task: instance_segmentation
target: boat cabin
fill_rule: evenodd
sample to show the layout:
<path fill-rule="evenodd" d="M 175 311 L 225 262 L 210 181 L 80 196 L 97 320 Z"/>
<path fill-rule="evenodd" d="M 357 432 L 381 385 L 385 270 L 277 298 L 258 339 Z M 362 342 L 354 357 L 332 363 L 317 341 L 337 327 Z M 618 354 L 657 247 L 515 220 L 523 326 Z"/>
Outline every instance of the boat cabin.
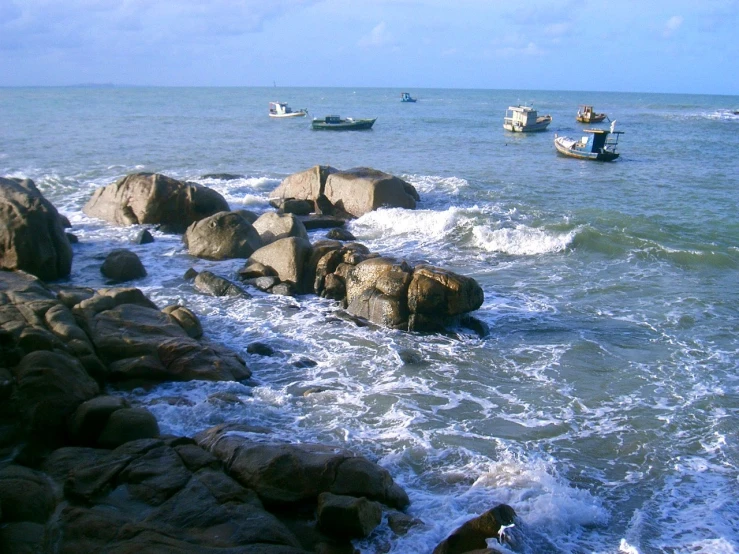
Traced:
<path fill-rule="evenodd" d="M 325 118 L 325 123 L 335 123 L 337 124 L 342 122 L 342 121 L 339 115 L 327 115 Z"/>
<path fill-rule="evenodd" d="M 575 147 L 590 152 L 615 151 L 615 148 L 618 143 L 618 137 L 624 131 L 615 131 L 612 126 L 610 130 L 602 129 L 586 129 L 583 131 L 591 136 L 583 136 Z"/>
<path fill-rule="evenodd" d="M 291 112 L 292 110 L 289 108 L 287 103 L 279 102 L 269 102 L 269 113 L 273 115 L 283 115 Z"/>
<path fill-rule="evenodd" d="M 412 98 L 410 94 L 407 92 L 402 92 L 401 95 L 401 102 L 414 102 L 417 100 L 413 98 Z"/>
<path fill-rule="evenodd" d="M 531 107 L 527 106 L 510 106 L 506 112 L 504 123 L 507 123 L 515 127 L 524 127 L 533 125 L 537 122 L 538 112 Z"/>

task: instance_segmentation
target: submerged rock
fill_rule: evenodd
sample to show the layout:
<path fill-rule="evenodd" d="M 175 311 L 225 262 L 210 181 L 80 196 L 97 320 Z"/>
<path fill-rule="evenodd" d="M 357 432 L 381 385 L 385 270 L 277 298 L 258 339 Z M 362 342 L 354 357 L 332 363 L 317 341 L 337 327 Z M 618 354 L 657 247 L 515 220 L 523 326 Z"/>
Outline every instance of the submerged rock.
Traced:
<path fill-rule="evenodd" d="M 141 261 L 136 253 L 126 249 L 115 249 L 109 253 L 100 269 L 102 274 L 115 282 L 123 282 L 145 277 L 147 273 Z"/>

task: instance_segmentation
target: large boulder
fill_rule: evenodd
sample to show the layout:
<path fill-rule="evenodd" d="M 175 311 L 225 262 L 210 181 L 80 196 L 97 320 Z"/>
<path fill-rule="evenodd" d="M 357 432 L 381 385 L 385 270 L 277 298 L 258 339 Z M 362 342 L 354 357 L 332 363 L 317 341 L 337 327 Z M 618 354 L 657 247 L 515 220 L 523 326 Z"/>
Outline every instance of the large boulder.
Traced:
<path fill-rule="evenodd" d="M 337 448 L 314 444 L 258 443 L 252 442 L 241 434 L 238 426 L 226 424 L 213 427 L 202 432 L 195 437 L 198 443 L 229 465 L 230 475 L 244 486 L 254 490 L 266 505 L 281 505 L 296 506 L 307 503 L 316 503 L 321 492 L 369 498 L 399 509 L 405 508 L 410 502 L 404 490 L 394 482 L 388 471 L 365 458 Z"/>
<path fill-rule="evenodd" d="M 329 166 L 315 166 L 307 170 L 289 176 L 271 193 L 271 197 L 283 201 L 288 199 L 311 200 L 317 207 L 317 212 L 325 214 L 341 214 L 346 216 L 357 217 L 383 206 L 414 209 L 420 197 L 413 186 L 399 178 L 372 168 L 357 168 L 341 171 Z"/>
<path fill-rule="evenodd" d="M 192 223 L 219 212 L 229 210 L 228 204 L 224 197 L 215 191 L 195 183 L 183 182 L 160 174 L 150 173 L 136 173 L 127 176 L 112 184 L 96 190 L 83 209 L 87 215 L 122 225 L 145 224 L 163 224 L 169 227 L 183 231 Z"/>
<path fill-rule="evenodd" d="M 289 199 L 308 200 L 315 201 L 323 192 L 328 176 L 338 170 L 329 166 L 316 165 L 311 168 L 304 171 L 293 174 L 285 178 L 276 189 L 272 192 L 270 196 L 277 199 Z"/>
<path fill-rule="evenodd" d="M 256 262 L 272 269 L 281 281 L 292 283 L 299 293 L 307 292 L 311 289 L 312 283 L 306 283 L 304 279 L 305 273 L 305 264 L 310 258 L 312 247 L 307 239 L 299 237 L 290 237 L 278 240 L 261 248 L 252 254 L 248 261 L 249 265 Z"/>
<path fill-rule="evenodd" d="M 484 300 L 484 294 L 479 284 L 473 279 L 441 268 L 425 265 L 419 265 L 414 268 L 412 280 L 408 288 L 408 306 L 412 315 L 408 326 L 413 330 L 435 330 L 441 322 L 448 318 L 476 310 L 481 306 Z"/>
<path fill-rule="evenodd" d="M 8 465 L 0 469 L 0 519 L 3 523 L 27 521 L 44 524 L 53 511 L 58 501 L 55 493 L 52 481 L 43 473 L 18 465 Z"/>
<path fill-rule="evenodd" d="M 327 177 L 324 193 L 330 202 L 337 208 L 355 217 L 359 217 L 381 207 L 396 207 L 414 209 L 419 198 L 418 194 L 413 186 L 399 178 L 375 169 L 367 168 L 355 168 L 349 170 L 332 173 Z"/>
<path fill-rule="evenodd" d="M 100 269 L 102 274 L 115 282 L 123 282 L 145 277 L 147 273 L 140 259 L 136 253 L 127 249 L 115 249 L 109 253 Z"/>
<path fill-rule="evenodd" d="M 56 547 L 60 552 L 108 552 L 120 554 L 138 552 L 195 552 L 207 554 L 229 554 L 239 552 L 271 554 L 307 554 L 291 531 L 273 515 L 265 510 L 256 495 L 228 476 L 215 458 L 186 438 L 169 437 L 165 439 L 145 439 L 128 442 L 113 450 L 64 447 L 53 452 L 42 466 L 57 483 L 57 488 L 65 494 L 65 505 L 56 512 L 53 522 L 57 540 Z"/>
<path fill-rule="evenodd" d="M 247 258 L 263 244 L 257 231 L 246 219 L 236 212 L 220 212 L 193 223 L 188 227 L 183 239 L 191 255 L 201 258 L 216 260 L 221 260 L 233 258 Z"/>
<path fill-rule="evenodd" d="M 99 386 L 89 375 L 79 361 L 70 355 L 59 351 L 49 351 L 39 350 L 26 355 L 13 370 L 17 383 L 17 408 L 36 440 L 53 446 L 64 438 L 66 418 L 74 412 L 79 405 L 95 396 L 99 393 Z"/>
<path fill-rule="evenodd" d="M 253 224 L 254 228 L 258 233 L 264 246 L 282 238 L 297 237 L 308 240 L 308 235 L 304 224 L 294 215 L 290 213 L 279 214 L 275 212 L 266 212 L 259 217 Z"/>
<path fill-rule="evenodd" d="M 196 379 L 211 380 L 244 380 L 252 374 L 239 356 L 218 346 L 198 341 L 188 335 L 187 331 L 172 317 L 148 305 L 142 299 L 138 304 L 131 290 L 112 289 L 78 304 L 74 310 L 87 329 L 98 354 L 108 366 L 108 379 L 116 380 L 141 379 L 151 381 L 180 381 Z"/>
<path fill-rule="evenodd" d="M 382 519 L 382 508 L 380 504 L 362 497 L 358 498 L 350 496 L 340 495 L 324 492 L 319 495 L 317 510 L 318 524 L 321 529 L 328 534 L 350 538 L 363 538 L 368 536 L 380 523 Z"/>
<path fill-rule="evenodd" d="M 0 268 L 14 270 L 24 270 L 44 280 L 55 280 L 69 275 L 72 263 L 72 249 L 64 230 L 62 219 L 54 206 L 39 191 L 32 180 L 0 178 Z"/>

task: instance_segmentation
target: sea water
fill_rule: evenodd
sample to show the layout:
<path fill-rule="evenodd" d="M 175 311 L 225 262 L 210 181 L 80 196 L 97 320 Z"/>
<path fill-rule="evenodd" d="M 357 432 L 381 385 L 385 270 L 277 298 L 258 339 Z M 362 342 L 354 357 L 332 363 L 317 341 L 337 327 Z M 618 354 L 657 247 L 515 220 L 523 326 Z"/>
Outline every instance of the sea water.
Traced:
<path fill-rule="evenodd" d="M 500 548 L 524 553 L 736 553 L 739 549 L 739 224 L 738 211 L 739 97 L 623 93 L 496 90 L 415 90 L 416 104 L 399 103 L 399 89 L 218 88 L 8 88 L 0 89 L 0 175 L 30 178 L 71 222 L 80 242 L 74 246 L 73 272 L 65 284 L 106 287 L 99 268 L 107 252 L 120 246 L 136 251 L 149 275 L 134 283 L 161 305 L 181 303 L 199 314 L 207 337 L 242 353 L 254 375 L 248 383 L 175 383 L 117 393 L 151 409 L 164 433 L 189 434 L 228 420 L 268 427 L 277 440 L 336 444 L 365 455 L 387 468 L 412 498 L 408 512 L 425 523 L 398 539 L 384 525 L 357 546 L 364 552 L 427 553 L 461 523 L 502 502 L 510 504 L 522 519 L 516 542 Z M 252 299 L 214 298 L 197 293 L 182 276 L 190 266 L 231 278 L 244 261 L 211 262 L 189 257 L 180 237 L 153 232 L 154 244 L 132 245 L 139 227 L 122 228 L 85 216 L 81 210 L 94 190 L 134 171 L 153 171 L 213 187 L 235 208 L 266 212 L 270 193 L 285 176 L 318 164 L 344 169 L 366 165 L 401 177 L 414 185 L 422 198 L 416 210 L 382 209 L 351 222 L 347 228 L 375 252 L 444 267 L 476 279 L 485 291 L 485 303 L 475 315 L 491 328 L 484 339 L 460 328 L 445 334 L 420 334 L 354 325 L 336 316 L 338 304 L 311 296 L 289 298 L 255 293 Z M 579 139 L 585 126 L 574 121 L 577 107 L 584 102 L 607 114 L 621 132 L 619 160 L 609 164 L 558 157 L 553 146 L 554 133 Z M 378 117 L 371 131 L 336 133 L 311 131 L 309 118 L 269 119 L 268 101 L 285 101 L 316 116 Z M 506 107 L 526 102 L 554 119 L 546 133 L 512 135 L 501 127 Z M 247 354 L 245 347 L 258 340 L 278 351 L 272 358 Z M 241 176 L 230 180 L 202 176 L 223 172 Z M 222 401 L 224 391 L 238 396 L 240 403 Z M 311 240 L 325 238 L 325 231 L 311 231 Z"/>

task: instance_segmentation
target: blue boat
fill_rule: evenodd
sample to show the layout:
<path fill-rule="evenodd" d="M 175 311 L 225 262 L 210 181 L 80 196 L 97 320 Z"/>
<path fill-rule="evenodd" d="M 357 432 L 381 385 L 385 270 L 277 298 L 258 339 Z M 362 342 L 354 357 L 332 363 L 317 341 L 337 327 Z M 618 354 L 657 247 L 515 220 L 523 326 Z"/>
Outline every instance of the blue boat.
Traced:
<path fill-rule="evenodd" d="M 401 102 L 406 102 L 415 103 L 418 99 L 411 97 L 411 95 L 407 92 L 402 92 L 401 95 Z"/>
<path fill-rule="evenodd" d="M 619 135 L 624 133 L 621 131 L 614 131 L 616 121 L 612 121 L 610 129 L 587 129 L 583 131 L 589 134 L 578 140 L 567 137 L 560 137 L 555 134 L 554 144 L 558 152 L 563 155 L 580 159 L 600 161 L 612 161 L 618 158 L 619 154 L 616 150 Z"/>

